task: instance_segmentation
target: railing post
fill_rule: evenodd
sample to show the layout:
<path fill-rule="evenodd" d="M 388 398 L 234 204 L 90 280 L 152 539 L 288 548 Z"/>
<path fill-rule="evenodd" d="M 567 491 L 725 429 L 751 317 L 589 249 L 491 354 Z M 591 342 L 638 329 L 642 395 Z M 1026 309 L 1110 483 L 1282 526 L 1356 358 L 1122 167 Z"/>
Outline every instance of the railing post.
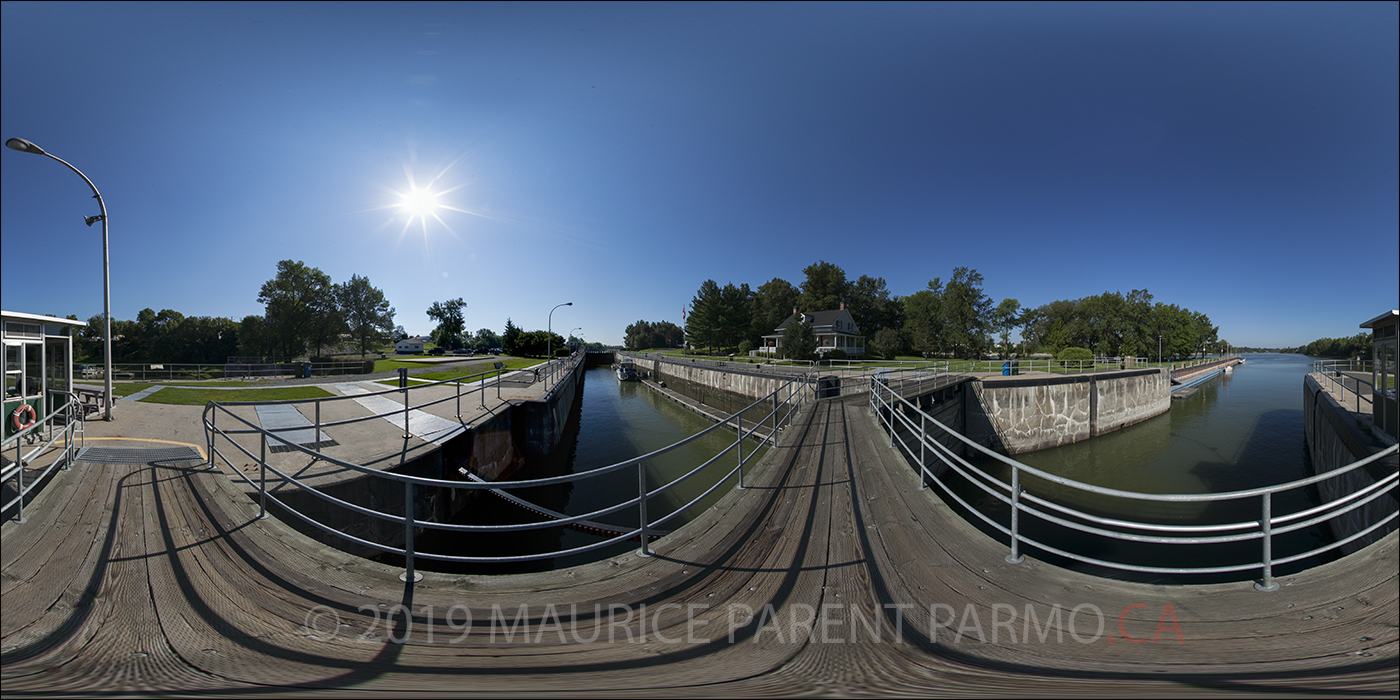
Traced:
<path fill-rule="evenodd" d="M 770 434 L 771 444 L 775 448 L 777 444 L 778 424 L 778 415 L 779 403 L 777 391 L 772 394 L 772 429 Z"/>
<path fill-rule="evenodd" d="M 926 436 L 925 417 L 924 412 L 920 409 L 920 444 L 919 473 L 920 481 L 919 490 L 925 490 L 926 488 L 925 472 L 926 474 L 925 451 Z"/>
<path fill-rule="evenodd" d="M 260 432 L 260 511 L 258 519 L 267 519 L 266 502 L 267 493 L 266 488 L 266 455 L 267 437 L 266 432 Z"/>
<path fill-rule="evenodd" d="M 742 415 L 736 415 L 737 432 L 736 443 L 738 454 L 738 471 L 739 477 L 738 490 L 745 490 L 744 479 L 744 469 L 742 440 L 743 436 L 742 425 Z"/>
<path fill-rule="evenodd" d="M 638 462 L 639 523 L 641 548 L 637 552 L 638 556 L 650 558 L 651 554 L 647 537 L 648 525 L 647 502 L 647 488 L 644 462 Z"/>
<path fill-rule="evenodd" d="M 400 382 L 404 405 L 404 439 L 408 439 L 411 435 L 409 424 L 409 402 L 408 393 L 407 368 L 400 368 Z"/>
<path fill-rule="evenodd" d="M 456 416 L 460 422 L 461 420 L 460 400 L 461 396 L 461 380 L 460 378 L 455 381 L 456 389 Z"/>
<path fill-rule="evenodd" d="M 214 447 L 216 419 L 218 411 L 216 407 L 214 410 L 210 411 L 210 421 L 209 425 L 206 429 L 208 452 L 208 469 L 213 470 L 217 468 Z"/>
<path fill-rule="evenodd" d="M 313 434 L 313 441 L 315 445 L 317 454 L 321 454 L 322 449 L 320 437 L 321 433 L 321 401 L 318 399 L 315 403 L 315 431 Z"/>
<path fill-rule="evenodd" d="M 1272 551 L 1271 492 L 1267 492 L 1262 495 L 1261 522 L 1263 536 L 1262 541 L 1262 581 L 1255 583 L 1254 587 L 1261 592 L 1270 592 L 1278 590 L 1279 584 L 1273 580 L 1272 571 Z"/>
<path fill-rule="evenodd" d="M 405 571 L 399 577 L 402 582 L 419 582 L 423 576 L 415 571 L 414 545 L 415 525 L 416 521 L 415 514 L 415 483 L 405 480 L 404 487 L 405 559 Z"/>
<path fill-rule="evenodd" d="M 1012 468 L 1011 497 L 1011 552 L 1005 558 L 1005 562 L 1013 564 L 1021 563 L 1024 559 L 1019 550 L 1019 496 L 1021 491 L 1019 474 L 1019 470 L 1013 463 Z"/>
<path fill-rule="evenodd" d="M 23 438 L 16 439 L 16 447 L 17 483 L 18 501 L 16 522 L 22 524 L 26 522 L 24 515 L 24 484 L 23 480 L 24 474 L 24 466 L 21 454 L 21 445 Z"/>

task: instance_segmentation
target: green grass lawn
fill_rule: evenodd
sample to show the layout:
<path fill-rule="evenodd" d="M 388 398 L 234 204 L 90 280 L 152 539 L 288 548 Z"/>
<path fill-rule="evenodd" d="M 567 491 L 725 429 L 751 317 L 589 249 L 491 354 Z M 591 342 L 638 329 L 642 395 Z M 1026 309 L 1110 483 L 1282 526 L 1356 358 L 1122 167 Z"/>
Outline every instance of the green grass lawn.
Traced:
<path fill-rule="evenodd" d="M 201 406 L 211 401 L 225 402 L 234 401 L 263 401 L 333 397 L 331 393 L 313 386 L 296 386 L 294 387 L 250 389 L 242 390 L 224 390 L 177 387 L 166 388 L 140 400 L 144 402 L 165 404 Z"/>
<path fill-rule="evenodd" d="M 155 386 L 190 386 L 192 382 L 175 381 L 153 382 L 113 382 L 113 393 L 117 396 L 127 396 Z M 250 382 L 229 380 L 231 381 L 199 382 L 198 387 L 244 387 L 251 386 Z"/>
<path fill-rule="evenodd" d="M 510 357 L 504 360 L 487 360 L 476 362 L 470 365 L 445 370 L 426 372 L 412 375 L 410 379 L 433 381 L 439 381 L 467 377 L 494 370 L 494 362 L 501 361 L 507 370 L 515 370 L 528 368 L 545 363 L 544 359 Z M 375 382 L 386 386 L 397 387 L 398 383 L 397 379 L 388 379 Z"/>

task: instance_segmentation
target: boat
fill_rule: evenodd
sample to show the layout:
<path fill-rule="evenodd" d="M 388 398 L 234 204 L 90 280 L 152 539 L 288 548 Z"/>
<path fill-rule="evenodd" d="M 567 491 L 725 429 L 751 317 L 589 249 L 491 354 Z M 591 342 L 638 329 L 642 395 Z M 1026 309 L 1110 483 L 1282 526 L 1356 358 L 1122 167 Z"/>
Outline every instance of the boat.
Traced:
<path fill-rule="evenodd" d="M 614 366 L 619 381 L 635 381 L 639 380 L 639 375 L 632 359 L 628 358 L 621 358 Z"/>

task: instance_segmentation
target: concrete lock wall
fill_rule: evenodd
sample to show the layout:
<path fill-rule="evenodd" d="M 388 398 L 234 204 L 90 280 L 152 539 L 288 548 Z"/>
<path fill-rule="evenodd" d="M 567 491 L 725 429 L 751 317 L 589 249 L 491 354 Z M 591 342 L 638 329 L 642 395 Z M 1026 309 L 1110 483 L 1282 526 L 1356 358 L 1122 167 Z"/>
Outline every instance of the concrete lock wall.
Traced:
<path fill-rule="evenodd" d="M 1010 455 L 1074 443 L 1107 433 L 1166 412 L 1170 409 L 1170 376 L 1165 370 L 1149 369 L 1082 375 L 1028 377 L 1007 380 L 991 378 L 971 382 L 971 391 L 966 391 L 964 411 L 968 437 L 988 447 Z"/>
<path fill-rule="evenodd" d="M 1386 447 L 1365 429 L 1327 392 L 1310 375 L 1304 379 L 1304 423 L 1306 442 L 1315 475 L 1332 471 L 1377 452 Z M 1386 458 L 1343 475 L 1322 481 L 1316 485 L 1322 502 L 1331 502 L 1372 485 L 1396 469 L 1396 456 Z M 1382 520 L 1397 508 L 1396 490 L 1391 489 L 1388 493 L 1349 513 L 1328 520 L 1328 526 L 1334 538 L 1339 540 L 1357 533 Z M 1378 540 L 1396 528 L 1393 522 L 1340 548 L 1343 553 L 1353 553 Z"/>
<path fill-rule="evenodd" d="M 686 383 L 693 393 L 701 394 L 699 400 L 706 404 L 703 394 L 708 391 L 720 394 L 727 403 L 745 405 L 767 396 L 790 382 L 793 377 L 767 375 L 759 373 L 716 368 L 689 362 L 665 360 L 651 357 L 633 356 L 635 364 L 657 381 Z"/>

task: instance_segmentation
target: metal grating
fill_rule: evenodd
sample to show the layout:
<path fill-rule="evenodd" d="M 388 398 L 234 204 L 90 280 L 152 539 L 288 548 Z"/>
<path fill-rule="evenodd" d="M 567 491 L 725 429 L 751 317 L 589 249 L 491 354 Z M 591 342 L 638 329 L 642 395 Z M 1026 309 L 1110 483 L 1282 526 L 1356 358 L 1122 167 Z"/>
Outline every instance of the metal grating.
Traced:
<path fill-rule="evenodd" d="M 133 448 L 87 447 L 80 449 L 74 461 L 98 464 L 145 464 L 155 462 L 201 462 L 205 461 L 195 448 L 187 446 L 161 448 Z"/>

